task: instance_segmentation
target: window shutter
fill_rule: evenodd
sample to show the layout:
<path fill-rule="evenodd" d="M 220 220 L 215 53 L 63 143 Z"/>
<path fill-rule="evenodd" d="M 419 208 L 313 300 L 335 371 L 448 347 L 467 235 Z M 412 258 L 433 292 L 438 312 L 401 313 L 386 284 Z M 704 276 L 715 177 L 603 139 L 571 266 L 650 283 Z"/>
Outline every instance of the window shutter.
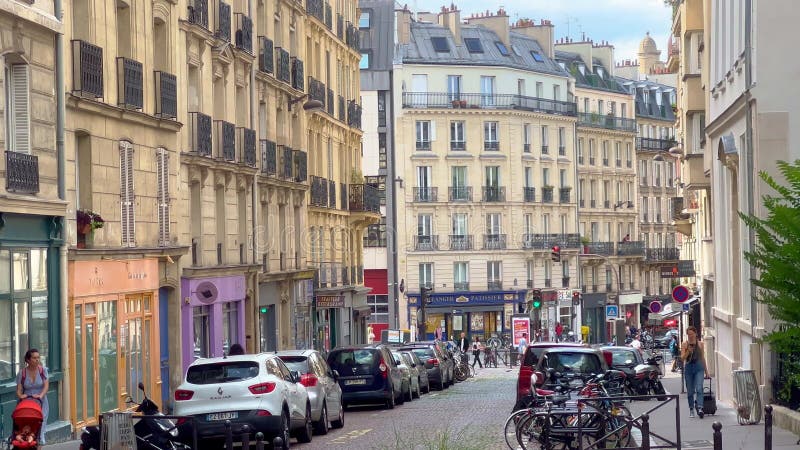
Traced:
<path fill-rule="evenodd" d="M 133 247 L 135 243 L 134 192 L 133 167 L 133 147 L 131 143 L 126 141 L 120 141 L 120 190 L 121 218 L 121 237 L 123 247 Z"/>
<path fill-rule="evenodd" d="M 30 121 L 29 98 L 29 77 L 28 66 L 23 64 L 11 65 L 11 107 L 10 116 L 12 125 L 10 150 L 21 153 L 30 154 L 31 150 L 30 145 Z"/>
<path fill-rule="evenodd" d="M 430 139 L 431 141 L 435 141 L 436 139 L 436 121 L 434 120 L 432 120 L 428 123 L 430 123 Z"/>
<path fill-rule="evenodd" d="M 165 247 L 169 245 L 170 235 L 170 208 L 169 185 L 169 155 L 167 150 L 163 148 L 159 148 L 157 152 L 157 169 L 158 197 L 157 195 L 158 209 L 159 237 L 159 246 Z"/>

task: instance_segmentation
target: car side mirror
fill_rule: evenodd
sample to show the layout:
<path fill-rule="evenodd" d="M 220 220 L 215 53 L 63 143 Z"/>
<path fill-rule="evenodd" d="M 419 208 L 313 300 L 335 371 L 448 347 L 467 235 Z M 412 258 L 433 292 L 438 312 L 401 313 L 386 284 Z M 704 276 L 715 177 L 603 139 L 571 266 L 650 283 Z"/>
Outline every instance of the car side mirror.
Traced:
<path fill-rule="evenodd" d="M 340 376 L 338 370 L 334 370 L 336 369 L 332 370 L 332 377 L 334 380 L 338 380 L 339 376 Z"/>
<path fill-rule="evenodd" d="M 300 381 L 301 377 L 299 372 L 297 371 L 291 370 L 293 371 L 290 371 L 291 376 L 294 383 L 298 383 Z"/>

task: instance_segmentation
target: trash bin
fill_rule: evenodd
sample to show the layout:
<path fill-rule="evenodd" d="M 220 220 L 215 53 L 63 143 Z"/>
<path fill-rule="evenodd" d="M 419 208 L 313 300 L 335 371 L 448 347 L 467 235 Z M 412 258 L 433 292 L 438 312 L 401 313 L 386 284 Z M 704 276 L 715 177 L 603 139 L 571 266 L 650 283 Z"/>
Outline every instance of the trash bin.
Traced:
<path fill-rule="evenodd" d="M 518 355 L 517 349 L 513 345 L 509 347 L 509 355 L 510 363 L 511 367 L 515 367 L 517 361 Z"/>

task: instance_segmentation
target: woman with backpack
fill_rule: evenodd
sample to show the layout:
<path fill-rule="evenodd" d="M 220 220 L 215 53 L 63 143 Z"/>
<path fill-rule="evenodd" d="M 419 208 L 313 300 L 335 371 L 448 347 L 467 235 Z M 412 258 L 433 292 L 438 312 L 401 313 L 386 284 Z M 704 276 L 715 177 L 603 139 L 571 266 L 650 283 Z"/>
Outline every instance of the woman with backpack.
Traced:
<path fill-rule="evenodd" d="M 45 443 L 45 428 L 47 421 L 49 410 L 49 404 L 46 395 L 49 388 L 49 383 L 47 369 L 40 363 L 40 354 L 37 349 L 31 348 L 25 354 L 24 358 L 26 366 L 21 369 L 17 376 L 17 387 L 16 394 L 19 399 L 32 398 L 37 399 L 41 402 L 42 408 L 43 420 L 38 443 L 44 445 Z"/>
<path fill-rule="evenodd" d="M 678 340 L 678 336 L 675 334 L 673 334 L 670 343 L 669 347 L 673 360 L 671 371 L 675 372 L 683 369 L 682 361 L 680 357 L 680 346 Z"/>

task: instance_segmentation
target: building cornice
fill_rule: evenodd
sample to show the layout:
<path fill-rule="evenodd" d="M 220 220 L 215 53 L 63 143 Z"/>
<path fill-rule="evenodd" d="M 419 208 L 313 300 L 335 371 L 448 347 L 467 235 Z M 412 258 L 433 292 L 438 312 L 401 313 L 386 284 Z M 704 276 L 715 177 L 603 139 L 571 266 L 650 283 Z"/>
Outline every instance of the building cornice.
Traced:
<path fill-rule="evenodd" d="M 290 281 L 294 280 L 313 279 L 316 269 L 312 268 L 306 268 L 302 269 L 292 269 L 281 271 L 271 271 L 264 273 L 262 272 L 258 274 L 258 283 L 282 281 L 286 280 Z"/>
<path fill-rule="evenodd" d="M 68 202 L 55 199 L 44 199 L 31 196 L 16 195 L 9 193 L 0 195 L 0 212 L 8 214 L 39 215 L 44 216 L 66 216 Z"/>
<path fill-rule="evenodd" d="M 179 132 L 184 124 L 175 120 L 161 119 L 140 111 L 125 109 L 94 100 L 82 98 L 69 93 L 67 95 L 67 107 L 91 114 L 95 114 L 110 119 L 114 119 L 128 122 L 144 126 L 152 129 L 173 132 Z"/>
<path fill-rule="evenodd" d="M 225 265 L 205 267 L 183 267 L 182 271 L 184 276 L 187 278 L 207 278 L 214 277 L 233 276 L 245 274 L 253 274 L 257 273 L 261 270 L 262 266 L 261 264 L 233 264 L 229 265 Z"/>
<path fill-rule="evenodd" d="M 79 249 L 75 247 L 70 247 L 68 251 L 68 259 L 75 261 L 97 260 L 101 259 L 110 260 L 125 260 L 155 258 L 171 258 L 174 262 L 181 257 L 189 253 L 190 246 L 171 246 L 169 247 L 99 247 L 95 248 Z"/>
<path fill-rule="evenodd" d="M 63 34 L 64 30 L 63 23 L 54 16 L 33 6 L 24 2 L 11 0 L 0 0 L 0 12 L 4 12 L 9 14 L 17 19 L 21 19 L 58 34 Z M 15 30 L 14 33 L 18 32 L 20 30 Z"/>
<path fill-rule="evenodd" d="M 456 118 L 462 116 L 486 115 L 491 117 L 498 116 L 512 116 L 521 117 L 539 120 L 546 120 L 548 119 L 559 122 L 572 123 L 577 123 L 577 117 L 573 116 L 554 114 L 549 114 L 529 111 L 506 109 L 484 109 L 480 108 L 472 109 L 468 108 L 464 109 L 460 109 L 438 108 L 434 109 L 416 108 L 402 108 L 403 112 L 401 117 L 408 117 L 416 119 L 418 115 L 429 115 L 446 116 L 449 118 Z"/>

